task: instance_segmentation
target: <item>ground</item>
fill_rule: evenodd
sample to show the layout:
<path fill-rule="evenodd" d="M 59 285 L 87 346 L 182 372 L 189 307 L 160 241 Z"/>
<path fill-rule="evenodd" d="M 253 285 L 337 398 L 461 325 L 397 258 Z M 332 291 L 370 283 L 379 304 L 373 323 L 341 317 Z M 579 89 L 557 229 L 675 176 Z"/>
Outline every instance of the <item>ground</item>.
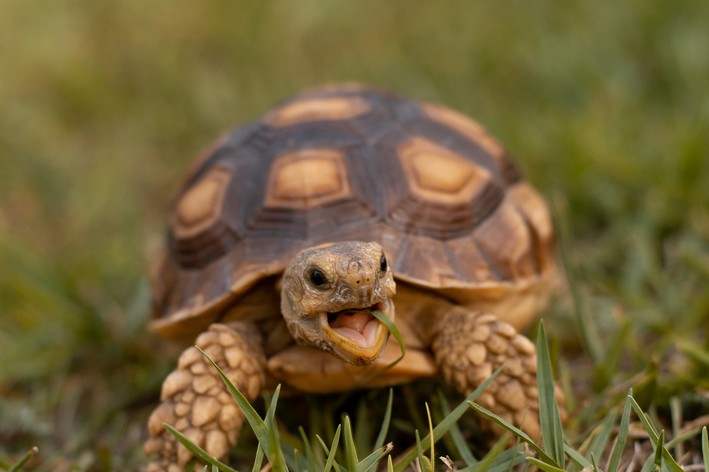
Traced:
<path fill-rule="evenodd" d="M 28 470 L 131 470 L 140 465 L 145 419 L 158 398 L 160 382 L 175 360 L 161 343 L 145 331 L 148 308 L 147 264 L 161 240 L 170 197 L 194 154 L 224 130 L 257 117 L 272 104 L 305 87 L 333 81 L 354 80 L 384 87 L 406 96 L 440 102 L 478 119 L 516 156 L 525 175 L 553 205 L 569 285 L 544 316 L 554 360 L 573 415 L 567 427 L 572 441 L 581 442 L 611 407 L 621 405 L 628 388 L 633 386 L 636 398 L 671 435 L 684 423 L 702 419 L 707 413 L 709 282 L 709 30 L 709 3 L 700 0 L 593 2 L 573 1 L 433 3 L 358 1 L 247 2 L 203 1 L 40 2 L 36 0 L 10 0 L 0 4 L 0 104 L 0 420 L 0 464 L 13 461 L 34 445 L 41 449 Z M 409 388 L 397 424 L 404 425 L 432 392 Z M 305 428 L 316 433 L 322 419 L 315 416 Z M 247 445 L 234 455 L 250 455 Z M 358 402 L 347 411 L 356 416 Z"/>

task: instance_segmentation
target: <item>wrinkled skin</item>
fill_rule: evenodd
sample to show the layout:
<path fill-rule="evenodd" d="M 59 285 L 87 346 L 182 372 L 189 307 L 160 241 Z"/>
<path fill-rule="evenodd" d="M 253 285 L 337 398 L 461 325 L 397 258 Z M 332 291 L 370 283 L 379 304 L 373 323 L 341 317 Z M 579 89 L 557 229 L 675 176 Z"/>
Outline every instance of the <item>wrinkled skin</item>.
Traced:
<path fill-rule="evenodd" d="M 347 336 L 341 335 L 328 324 L 328 315 L 345 312 L 366 313 L 376 309 L 394 322 L 394 307 L 395 283 L 381 246 L 376 243 L 347 242 L 334 245 L 307 250 L 298 254 L 287 267 L 283 279 L 281 310 L 292 336 L 298 343 L 311 346 L 327 352 L 351 364 L 360 365 L 368 364 L 380 356 L 388 335 L 387 329 L 373 318 L 363 320 L 363 324 L 372 323 L 376 327 L 362 346 Z M 351 323 L 356 328 L 358 323 Z"/>

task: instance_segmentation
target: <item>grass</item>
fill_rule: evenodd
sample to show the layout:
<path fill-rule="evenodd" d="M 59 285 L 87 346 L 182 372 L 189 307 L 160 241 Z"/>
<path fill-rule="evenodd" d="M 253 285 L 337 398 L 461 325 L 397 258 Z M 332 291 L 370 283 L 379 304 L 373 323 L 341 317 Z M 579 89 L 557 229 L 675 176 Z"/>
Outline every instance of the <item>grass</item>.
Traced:
<path fill-rule="evenodd" d="M 199 2 L 179 1 L 82 3 L 9 0 L 0 4 L 0 104 L 0 364 L 0 465 L 17 464 L 34 445 L 40 449 L 23 467 L 27 470 L 135 470 L 141 463 L 145 420 L 158 396 L 160 383 L 177 357 L 144 330 L 148 307 L 147 264 L 161 238 L 166 206 L 193 154 L 225 129 L 256 117 L 275 102 L 304 87 L 328 81 L 357 80 L 389 88 L 403 95 L 438 101 L 479 119 L 516 155 L 525 174 L 553 204 L 566 262 L 570 290 L 544 314 L 551 358 L 573 413 L 564 428 L 564 442 L 605 471 L 603 445 L 609 428 L 622 430 L 628 391 L 656 430 L 654 437 L 640 421 L 628 419 L 625 455 L 637 445 L 646 454 L 663 441 L 675 459 L 703 464 L 701 430 L 706 423 L 709 376 L 709 132 L 707 1 L 693 0 L 672 4 L 655 0 L 592 3 L 573 1 L 441 3 L 315 1 Z M 353 437 L 362 458 L 369 454 L 366 437 L 377 436 L 388 396 L 387 390 L 316 399 L 279 399 L 305 412 L 307 437 L 333 438 L 343 412 L 351 413 Z M 431 385 L 419 383 L 396 390 L 389 433 L 397 449 L 416 444 L 414 430 L 429 431 L 423 403 L 429 404 L 436 425 L 446 409 Z M 457 447 L 470 444 L 476 457 L 485 457 L 488 447 L 479 447 L 468 414 L 435 447 L 458 462 L 468 455 Z M 234 450 L 233 463 L 253 463 L 254 439 Z M 284 441 L 300 440 L 296 421 L 283 414 Z M 618 465 L 629 458 L 614 452 Z"/>
<path fill-rule="evenodd" d="M 390 389 L 385 415 L 373 451 L 360 461 L 349 416 L 345 415 L 342 423 L 338 425 L 330 446 L 317 434 L 316 438 L 325 456 L 315 456 L 311 440 L 301 429 L 303 442 L 298 446 L 306 452 L 305 456 L 281 441 L 279 429 L 275 416 L 280 390 L 278 385 L 270 401 L 265 417 L 261 418 L 256 410 L 216 364 L 205 354 L 244 414 L 251 428 L 258 438 L 258 450 L 251 470 L 261 470 L 264 456 L 273 472 L 282 472 L 311 470 L 365 472 L 378 469 L 378 464 L 386 459 L 386 470 L 392 472 L 402 471 L 413 467 L 417 470 L 433 472 L 437 461 L 433 446 L 454 427 L 466 410 L 471 409 L 507 430 L 528 446 L 531 452 L 514 447 L 501 454 L 508 438 L 502 438 L 481 461 L 475 459 L 469 449 L 463 444 L 467 457 L 463 471 L 511 470 L 523 461 L 545 472 L 592 470 L 599 471 L 598 461 L 607 458 L 607 472 L 631 470 L 636 460 L 642 463 L 642 470 L 665 470 L 680 472 L 684 471 L 670 451 L 670 444 L 664 441 L 664 430 L 659 431 L 648 414 L 639 405 L 630 390 L 627 395 L 620 423 L 616 426 L 616 414 L 611 412 L 599 425 L 596 431 L 577 449 L 566 441 L 555 394 L 546 334 L 542 324 L 537 340 L 538 363 L 537 380 L 540 398 L 539 416 L 543 442 L 538 443 L 521 430 L 474 402 L 501 371 L 496 371 L 438 424 L 434 428 L 429 408 L 426 404 L 429 432 L 422 440 L 416 429 L 416 445 L 393 461 L 390 454 L 394 449 L 394 443 L 382 444 L 389 427 L 393 397 Z M 630 413 L 632 408 L 646 433 L 654 451 L 645 455 L 636 453 L 621 463 L 630 430 Z M 235 470 L 210 455 L 171 425 L 163 425 L 204 464 L 204 470 L 231 472 Z M 709 462 L 709 442 L 705 425 L 701 428 L 703 465 Z M 448 456 L 441 456 L 441 461 L 448 470 L 459 470 Z M 700 432 L 698 429 L 675 442 L 681 443 Z M 611 441 L 611 433 L 615 426 L 618 430 Z M 398 330 L 393 327 L 393 332 L 399 340 Z M 341 431 L 343 439 L 340 447 Z"/>

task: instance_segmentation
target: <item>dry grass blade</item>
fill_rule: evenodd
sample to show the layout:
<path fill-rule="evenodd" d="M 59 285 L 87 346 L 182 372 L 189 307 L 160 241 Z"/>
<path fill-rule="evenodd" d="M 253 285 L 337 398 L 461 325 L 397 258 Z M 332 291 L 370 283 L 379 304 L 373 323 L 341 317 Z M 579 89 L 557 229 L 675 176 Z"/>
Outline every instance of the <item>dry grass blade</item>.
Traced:
<path fill-rule="evenodd" d="M 430 409 L 427 401 L 425 404 L 429 429 L 429 436 L 428 434 L 429 440 L 430 458 L 429 460 L 431 464 L 435 464 L 435 454 L 434 443 L 435 445 L 433 430 L 433 425 L 431 417 Z"/>

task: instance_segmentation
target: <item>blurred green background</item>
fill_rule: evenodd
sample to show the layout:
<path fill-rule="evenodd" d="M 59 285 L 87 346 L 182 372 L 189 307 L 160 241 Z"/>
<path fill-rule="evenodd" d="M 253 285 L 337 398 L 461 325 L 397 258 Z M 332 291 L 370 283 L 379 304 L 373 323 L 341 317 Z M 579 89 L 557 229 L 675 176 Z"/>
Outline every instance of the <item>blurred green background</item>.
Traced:
<path fill-rule="evenodd" d="M 608 1 L 554 0 L 493 2 L 331 1 L 72 1 L 6 0 L 0 3 L 0 348 L 0 455 L 13 457 L 38 444 L 37 470 L 135 468 L 140 461 L 144 420 L 159 396 L 159 384 L 173 361 L 145 330 L 148 303 L 147 266 L 162 237 L 167 205 L 193 155 L 227 128 L 256 118 L 270 106 L 305 87 L 341 80 L 363 81 L 414 98 L 437 101 L 477 118 L 513 152 L 525 174 L 553 204 L 561 228 L 574 297 L 563 297 L 548 313 L 563 372 L 586 364 L 594 380 L 571 401 L 577 406 L 633 376 L 648 384 L 660 408 L 671 395 L 686 398 L 687 411 L 703 414 L 708 369 L 709 253 L 709 2 L 644 0 Z"/>

